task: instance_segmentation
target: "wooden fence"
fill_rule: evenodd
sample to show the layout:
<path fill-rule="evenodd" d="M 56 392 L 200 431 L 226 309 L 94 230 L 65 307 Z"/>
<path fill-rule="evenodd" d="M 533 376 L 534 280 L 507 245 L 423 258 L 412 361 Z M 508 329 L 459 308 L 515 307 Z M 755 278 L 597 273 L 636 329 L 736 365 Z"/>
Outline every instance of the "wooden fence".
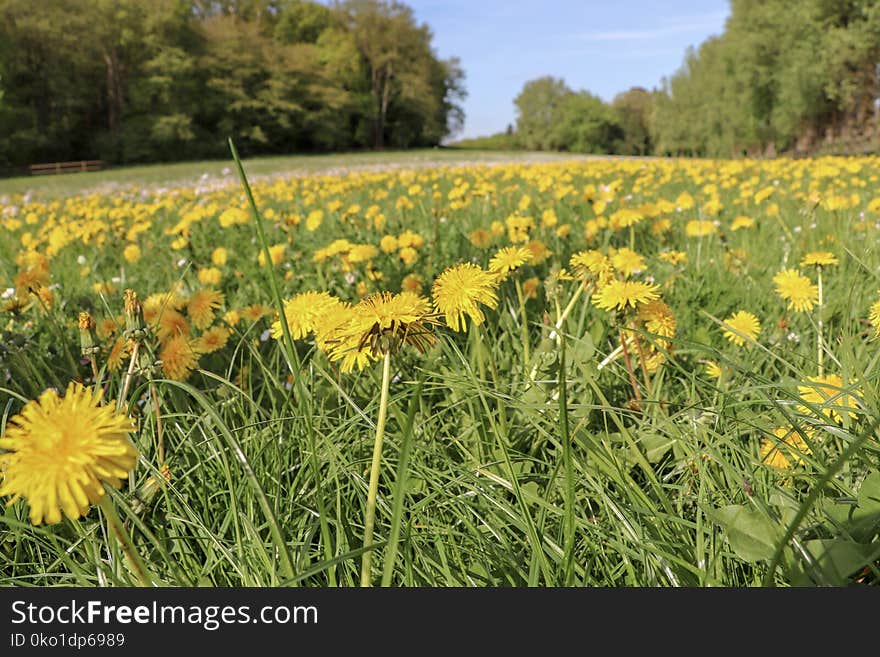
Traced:
<path fill-rule="evenodd" d="M 96 171 L 104 170 L 104 162 L 100 160 L 92 160 L 88 161 L 62 162 L 37 164 L 30 165 L 29 169 L 31 175 L 60 174 L 69 173 Z"/>

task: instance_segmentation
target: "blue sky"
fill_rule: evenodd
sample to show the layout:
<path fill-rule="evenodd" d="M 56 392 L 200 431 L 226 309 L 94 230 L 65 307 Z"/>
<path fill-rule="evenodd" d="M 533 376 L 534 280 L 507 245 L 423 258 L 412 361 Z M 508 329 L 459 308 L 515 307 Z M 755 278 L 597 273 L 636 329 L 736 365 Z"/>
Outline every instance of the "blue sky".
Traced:
<path fill-rule="evenodd" d="M 617 93 L 633 86 L 659 87 L 663 77 L 671 75 L 681 65 L 686 49 L 722 32 L 730 8 L 727 0 L 466 0 L 403 0 L 414 10 L 417 20 L 430 26 L 434 35 L 434 47 L 439 57 L 459 56 L 466 74 L 467 99 L 465 103 L 466 121 L 461 137 L 475 137 L 502 131 L 515 120 L 513 100 L 527 81 L 546 74 L 562 78 L 575 90 L 586 89 L 608 101 Z"/>

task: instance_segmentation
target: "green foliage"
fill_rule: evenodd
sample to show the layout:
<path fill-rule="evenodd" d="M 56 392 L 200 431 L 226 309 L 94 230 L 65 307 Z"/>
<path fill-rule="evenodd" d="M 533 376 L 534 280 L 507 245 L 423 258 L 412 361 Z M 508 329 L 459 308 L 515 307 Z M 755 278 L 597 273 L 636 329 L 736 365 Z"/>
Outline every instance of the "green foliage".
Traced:
<path fill-rule="evenodd" d="M 502 132 L 487 136 L 460 140 L 449 144 L 449 147 L 466 150 L 514 150 L 520 147 L 514 135 L 506 132 Z"/>
<path fill-rule="evenodd" d="M 619 94 L 610 105 L 588 91 L 576 92 L 567 87 L 563 80 L 545 76 L 526 83 L 514 102 L 517 110 L 517 123 L 515 140 L 521 147 L 532 150 L 552 150 L 595 154 L 610 153 L 630 155 L 642 155 L 650 152 L 651 142 L 648 127 L 652 97 L 645 89 L 635 88 Z"/>
<path fill-rule="evenodd" d="M 870 143 L 875 133 L 874 102 L 880 94 L 876 66 L 880 52 L 880 6 L 871 0 L 837 1 L 811 0 L 795 3 L 785 0 L 734 0 L 724 34 L 708 40 L 687 55 L 681 69 L 665 81 L 656 101 L 651 119 L 657 151 L 662 154 L 691 154 L 713 156 L 773 154 L 781 151 L 803 153 L 834 143 L 850 149 L 858 143 Z"/>
<path fill-rule="evenodd" d="M 439 60 L 432 50 L 430 29 L 417 23 L 409 7 L 382 0 L 350 0 L 329 6 L 308 0 L 196 2 L 188 0 L 159 0 L 147 3 L 130 0 L 49 0 L 38 5 L 24 0 L 0 0 L 0 68 L 6 93 L 0 111 L 0 167 L 22 167 L 30 163 L 100 158 L 115 163 L 162 161 L 224 156 L 226 137 L 233 137 L 247 155 L 364 148 L 433 146 L 461 126 L 465 76 L 457 59 Z"/>

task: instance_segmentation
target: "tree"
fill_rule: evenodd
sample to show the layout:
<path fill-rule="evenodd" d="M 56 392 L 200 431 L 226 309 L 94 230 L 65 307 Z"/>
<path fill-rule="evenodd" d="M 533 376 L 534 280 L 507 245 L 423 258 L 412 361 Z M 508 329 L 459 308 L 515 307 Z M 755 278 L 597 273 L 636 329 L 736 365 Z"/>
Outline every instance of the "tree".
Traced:
<path fill-rule="evenodd" d="M 527 82 L 514 101 L 516 112 L 516 130 L 518 139 L 525 148 L 533 150 L 545 150 L 552 149 L 552 135 L 555 125 L 559 119 L 559 113 L 564 99 L 573 93 L 566 85 L 564 80 L 545 76 Z"/>
<path fill-rule="evenodd" d="M 623 134 L 622 139 L 615 150 L 620 154 L 633 155 L 645 155 L 652 152 L 653 148 L 650 133 L 649 122 L 652 109 L 652 94 L 642 87 L 634 87 L 617 95 L 612 102 L 612 107 Z"/>
<path fill-rule="evenodd" d="M 557 110 L 555 120 L 550 132 L 549 141 L 550 149 L 584 153 L 604 154 L 618 152 L 618 147 L 624 136 L 623 129 L 613 109 L 598 97 L 586 91 L 571 93 L 563 98 Z"/>

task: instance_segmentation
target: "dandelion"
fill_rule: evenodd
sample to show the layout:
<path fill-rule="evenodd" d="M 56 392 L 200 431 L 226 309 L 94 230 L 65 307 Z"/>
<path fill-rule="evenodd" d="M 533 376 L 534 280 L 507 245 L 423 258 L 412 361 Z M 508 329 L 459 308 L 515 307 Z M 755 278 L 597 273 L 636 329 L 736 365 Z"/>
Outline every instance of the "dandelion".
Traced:
<path fill-rule="evenodd" d="M 390 254 L 398 250 L 398 241 L 396 237 L 392 235 L 386 235 L 381 238 L 380 243 L 380 248 L 382 252 Z"/>
<path fill-rule="evenodd" d="M 164 341 L 171 337 L 178 336 L 190 336 L 191 330 L 187 318 L 180 312 L 170 307 L 166 307 L 159 316 L 156 322 L 156 334 L 160 341 Z"/>
<path fill-rule="evenodd" d="M 485 321 L 485 316 L 480 308 L 480 303 L 491 309 L 497 308 L 498 300 L 496 290 L 498 283 L 496 276 L 471 263 L 464 263 L 447 268 L 435 281 L 432 288 L 432 295 L 435 308 L 444 315 L 448 326 L 456 331 L 466 331 L 464 319 L 466 314 L 476 326 Z"/>
<path fill-rule="evenodd" d="M 723 320 L 724 326 L 723 331 L 724 337 L 738 346 L 744 345 L 747 340 L 754 341 L 759 334 L 761 329 L 759 320 L 755 315 L 747 311 L 741 310 Z"/>
<path fill-rule="evenodd" d="M 375 359 L 397 351 L 402 345 L 410 345 L 422 353 L 437 341 L 428 327 L 436 322 L 427 299 L 407 291 L 396 295 L 386 292 L 380 292 L 365 298 L 352 308 L 347 320 L 336 328 L 329 341 L 333 345 L 329 351 L 330 361 L 341 360 L 351 352 L 367 353 Z"/>
<path fill-rule="evenodd" d="M 226 344 L 230 334 L 230 330 L 222 326 L 214 326 L 203 333 L 199 338 L 195 340 L 193 347 L 196 352 L 204 354 L 212 353 L 221 350 Z"/>
<path fill-rule="evenodd" d="M 624 247 L 613 251 L 610 257 L 612 266 L 625 277 L 628 277 L 634 273 L 644 271 L 645 267 L 645 263 L 643 257 L 639 254 L 631 249 Z"/>
<path fill-rule="evenodd" d="M 268 248 L 271 261 L 273 265 L 277 266 L 283 262 L 287 246 L 286 244 L 278 244 L 270 246 Z M 260 250 L 258 257 L 258 264 L 261 266 L 266 266 L 266 261 L 265 250 Z"/>
<path fill-rule="evenodd" d="M 337 298 L 326 292 L 307 291 L 299 294 L 284 302 L 284 313 L 292 339 L 297 340 L 305 339 L 310 333 L 314 331 L 318 321 L 325 314 L 341 303 Z M 276 319 L 271 326 L 271 336 L 276 339 L 280 339 L 283 335 L 283 329 L 280 319 Z"/>
<path fill-rule="evenodd" d="M 869 322 L 874 329 L 874 333 L 873 338 L 876 339 L 880 338 L 880 297 L 871 306 L 869 310 Z"/>
<path fill-rule="evenodd" d="M 753 227 L 755 223 L 753 219 L 747 216 L 743 215 L 737 217 L 731 222 L 730 229 L 733 233 L 741 229 L 747 229 Z"/>
<path fill-rule="evenodd" d="M 590 279 L 597 279 L 601 282 L 609 278 L 611 274 L 612 268 L 611 262 L 604 254 L 597 250 L 586 250 L 574 254 L 570 259 L 569 264 L 578 277 L 585 280 Z"/>
<path fill-rule="evenodd" d="M 413 264 L 418 258 L 418 252 L 415 248 L 410 246 L 405 247 L 401 248 L 398 254 L 399 258 L 408 266 Z"/>
<path fill-rule="evenodd" d="M 645 328 L 649 333 L 666 338 L 672 338 L 675 334 L 677 326 L 677 321 L 669 306 L 660 299 L 656 299 L 643 304 L 638 307 L 637 319 L 643 323 Z"/>
<path fill-rule="evenodd" d="M 786 269 L 776 274 L 773 279 L 777 292 L 784 300 L 788 301 L 789 308 L 798 312 L 806 312 L 811 310 L 818 301 L 818 287 L 812 283 L 810 279 L 793 269 Z"/>
<path fill-rule="evenodd" d="M 222 280 L 222 274 L 221 270 L 215 267 L 209 267 L 198 270 L 197 278 L 199 283 L 206 286 L 218 285 Z"/>
<path fill-rule="evenodd" d="M 512 247 L 501 248 L 490 260 L 488 269 L 499 276 L 499 280 L 504 280 L 509 274 L 528 262 L 532 259 L 533 255 L 531 251 L 524 247 Z"/>
<path fill-rule="evenodd" d="M 713 378 L 720 379 L 723 373 L 723 372 L 719 364 L 713 361 L 706 361 L 705 366 L 705 371 L 707 375 Z"/>
<path fill-rule="evenodd" d="M 808 377 L 808 384 L 798 386 L 798 393 L 804 401 L 818 407 L 827 407 L 830 415 L 836 422 L 843 423 L 844 419 L 844 412 L 850 419 L 856 419 L 856 411 L 859 407 L 858 397 L 843 392 L 844 386 L 842 378 L 834 373 L 822 376 Z M 799 406 L 799 411 L 807 415 L 811 412 L 807 407 Z"/>
<path fill-rule="evenodd" d="M 415 294 L 421 294 L 424 287 L 424 280 L 419 274 L 411 273 L 405 276 L 401 282 L 401 291 L 411 292 Z"/>
<path fill-rule="evenodd" d="M 800 263 L 801 267 L 812 266 L 820 267 L 838 265 L 839 261 L 833 253 L 826 251 L 816 251 L 805 254 Z"/>
<path fill-rule="evenodd" d="M 599 289 L 592 297 L 593 304 L 605 310 L 617 310 L 622 311 L 629 307 L 635 309 L 639 304 L 646 303 L 658 298 L 659 286 L 640 282 L 612 280 L 603 285 Z"/>
<path fill-rule="evenodd" d="M 164 342 L 159 354 L 163 372 L 169 379 L 177 381 L 185 381 L 198 364 L 199 353 L 196 349 L 197 343 L 188 339 L 186 335 L 176 335 Z"/>
<path fill-rule="evenodd" d="M 132 420 L 114 411 L 112 405 L 101 405 L 101 394 L 72 381 L 68 386 L 63 399 L 52 388 L 43 393 L 38 400 L 28 402 L 19 414 L 10 421 L 4 438 L 0 438 L 0 448 L 7 451 L 0 459 L 0 495 L 12 495 L 11 504 L 23 497 L 28 501 L 30 522 L 35 525 L 59 523 L 64 515 L 73 520 L 87 514 L 91 504 L 99 503 L 105 494 L 104 484 L 118 488 L 136 464 L 138 453 L 128 436 L 134 429 Z"/>
<path fill-rule="evenodd" d="M 240 310 L 240 316 L 247 321 L 253 323 L 260 321 L 264 317 L 272 313 L 272 308 L 266 306 L 262 304 L 252 304 Z"/>
<path fill-rule="evenodd" d="M 703 237 L 711 235 L 717 232 L 717 228 L 712 221 L 702 220 L 691 220 L 686 225 L 685 230 L 687 237 Z"/>
<path fill-rule="evenodd" d="M 488 230 L 481 228 L 473 230 L 469 235 L 469 240 L 472 245 L 478 248 L 485 249 L 490 246 L 494 235 Z"/>
<path fill-rule="evenodd" d="M 216 247 L 212 252 L 211 256 L 211 260 L 212 264 L 218 267 L 225 266 L 228 260 L 228 252 L 226 248 L 222 247 Z"/>
<path fill-rule="evenodd" d="M 367 244 L 353 246 L 347 255 L 349 262 L 354 263 L 367 262 L 378 256 L 379 251 L 374 245 Z"/>
<path fill-rule="evenodd" d="M 667 262 L 673 265 L 683 264 L 687 263 L 687 253 L 675 250 L 660 252 L 658 256 L 660 260 Z"/>
<path fill-rule="evenodd" d="M 198 291 L 191 296 L 187 304 L 187 313 L 196 328 L 203 329 L 211 324 L 215 316 L 215 311 L 223 304 L 224 296 L 221 292 L 209 288 Z"/>
<path fill-rule="evenodd" d="M 805 456 L 811 454 L 811 450 L 805 440 L 794 428 L 780 427 L 772 431 L 773 438 L 767 437 L 763 440 L 760 449 L 761 461 L 771 467 L 779 469 L 788 469 L 792 467 L 792 461 L 797 464 L 806 464 Z"/>
<path fill-rule="evenodd" d="M 537 266 L 544 263 L 552 254 L 552 252 L 541 240 L 532 240 L 525 244 L 525 248 L 531 253 L 531 260 L 528 262 L 533 266 Z"/>

